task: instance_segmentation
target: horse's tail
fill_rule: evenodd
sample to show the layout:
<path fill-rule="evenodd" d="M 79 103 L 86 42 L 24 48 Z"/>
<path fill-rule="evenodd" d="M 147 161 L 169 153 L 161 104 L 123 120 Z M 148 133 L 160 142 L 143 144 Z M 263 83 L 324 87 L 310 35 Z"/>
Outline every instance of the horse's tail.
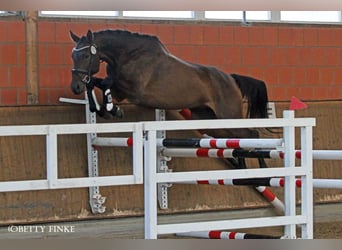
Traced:
<path fill-rule="evenodd" d="M 247 117 L 252 118 L 268 118 L 267 106 L 268 102 L 268 98 L 266 84 L 262 81 L 251 77 L 235 74 L 231 74 L 238 86 L 244 98 L 247 98 L 248 102 Z"/>

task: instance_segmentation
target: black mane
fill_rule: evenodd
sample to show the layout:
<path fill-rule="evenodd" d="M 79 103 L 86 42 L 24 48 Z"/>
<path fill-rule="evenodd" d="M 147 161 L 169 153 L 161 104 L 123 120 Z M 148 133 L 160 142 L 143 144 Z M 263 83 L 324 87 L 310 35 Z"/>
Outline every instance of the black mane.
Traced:
<path fill-rule="evenodd" d="M 163 45 L 162 44 L 158 38 L 158 37 L 151 35 L 143 34 L 135 32 L 131 32 L 127 30 L 123 30 L 117 29 L 118 30 L 106 29 L 108 30 L 103 30 L 96 32 L 94 32 L 95 35 L 106 36 L 110 37 L 114 36 L 115 37 L 119 37 L 123 39 L 127 38 L 128 39 L 136 38 L 138 39 L 147 40 L 150 44 L 151 42 L 158 43 L 159 45 Z"/>

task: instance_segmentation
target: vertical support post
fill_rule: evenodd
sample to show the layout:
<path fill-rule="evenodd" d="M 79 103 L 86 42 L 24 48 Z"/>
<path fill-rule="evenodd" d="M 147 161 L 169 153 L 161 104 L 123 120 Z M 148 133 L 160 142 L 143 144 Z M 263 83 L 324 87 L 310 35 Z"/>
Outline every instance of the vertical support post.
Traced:
<path fill-rule="evenodd" d="M 26 79 L 27 101 L 26 99 L 27 104 L 38 104 L 39 100 L 38 74 L 38 52 L 37 23 L 38 11 L 25 11 L 24 13 L 26 33 Z"/>
<path fill-rule="evenodd" d="M 144 219 L 145 239 L 157 239 L 157 198 L 156 200 L 157 192 L 157 175 L 156 170 L 157 160 L 156 153 L 157 153 L 156 146 L 157 140 L 156 131 L 146 131 L 144 143 L 144 167 L 145 165 L 144 174 L 144 200 L 145 214 Z"/>
<path fill-rule="evenodd" d="M 284 147 L 285 147 L 284 151 L 285 155 L 284 164 L 286 168 L 295 168 L 295 127 L 291 125 L 291 126 L 284 127 Z M 284 196 L 285 206 L 285 216 L 296 216 L 296 203 L 295 180 L 295 176 L 285 176 Z M 290 225 L 286 225 L 284 230 L 284 234 L 287 238 L 292 239 L 296 239 L 296 224 L 292 224 Z M 286 119 L 294 119 L 294 111 L 289 111 L 287 110 L 283 112 L 283 117 Z"/>
<path fill-rule="evenodd" d="M 301 234 L 302 238 L 307 239 L 313 239 L 313 179 L 313 172 L 312 139 L 312 127 L 301 127 L 301 167 L 305 168 L 306 175 L 302 176 L 301 197 L 302 202 L 301 205 L 301 210 L 302 214 L 306 216 L 307 222 L 303 224 L 301 230 Z"/>
<path fill-rule="evenodd" d="M 168 190 L 169 184 L 163 183 L 158 183 L 157 186 L 157 191 L 159 206 L 162 209 L 167 209 L 168 207 Z M 157 172 L 167 172 L 169 171 L 165 157 L 160 154 L 159 155 L 160 149 L 159 147 L 157 158 Z M 166 117 L 165 112 L 165 110 L 160 109 L 156 109 L 155 112 L 156 120 L 159 121 L 165 121 Z M 161 131 L 157 131 L 157 138 L 160 139 L 165 139 L 166 137 L 166 132 L 162 130 Z"/>
<path fill-rule="evenodd" d="M 136 123 L 135 125 L 135 129 L 133 133 L 133 173 L 135 180 L 134 179 L 135 184 L 142 184 L 143 182 L 143 124 L 141 123 Z"/>
<path fill-rule="evenodd" d="M 97 177 L 98 175 L 98 151 L 93 148 L 92 143 L 93 139 L 97 137 L 96 133 L 88 133 L 87 136 L 87 142 L 88 164 L 88 176 L 91 177 Z M 89 187 L 89 201 L 91 208 L 93 214 L 102 213 L 104 213 L 106 208 L 106 207 L 102 205 L 104 204 L 106 197 L 102 197 L 100 193 L 100 190 L 98 186 L 93 186 L 95 187 Z M 90 112 L 89 106 L 89 102 L 87 102 L 85 106 L 86 118 L 86 123 L 89 124 L 95 124 L 96 122 L 96 113 L 94 112 Z M 87 94 L 86 96 L 85 94 L 86 98 L 87 100 Z"/>
<path fill-rule="evenodd" d="M 46 157 L 47 177 L 49 188 L 53 188 L 56 187 L 56 183 L 58 178 L 58 154 L 57 139 L 57 135 L 56 133 L 50 125 L 48 128 L 48 132 L 46 136 Z"/>

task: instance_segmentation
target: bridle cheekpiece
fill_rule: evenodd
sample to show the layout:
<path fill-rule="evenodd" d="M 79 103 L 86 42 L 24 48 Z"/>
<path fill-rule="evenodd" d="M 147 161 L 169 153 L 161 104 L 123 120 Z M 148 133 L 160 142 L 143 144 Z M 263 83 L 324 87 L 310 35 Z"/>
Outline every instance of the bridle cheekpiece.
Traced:
<path fill-rule="evenodd" d="M 72 70 L 70 71 L 77 73 L 78 75 L 82 74 L 85 76 L 81 77 L 82 84 L 83 83 L 87 86 L 88 86 L 91 80 L 92 73 L 91 72 L 91 67 L 93 56 L 95 56 L 97 53 L 97 49 L 96 45 L 92 44 L 94 45 L 87 45 L 80 48 L 73 48 L 72 50 L 73 54 L 74 52 L 78 52 L 86 49 L 90 49 L 90 57 L 88 69 L 82 69 L 72 68 Z"/>

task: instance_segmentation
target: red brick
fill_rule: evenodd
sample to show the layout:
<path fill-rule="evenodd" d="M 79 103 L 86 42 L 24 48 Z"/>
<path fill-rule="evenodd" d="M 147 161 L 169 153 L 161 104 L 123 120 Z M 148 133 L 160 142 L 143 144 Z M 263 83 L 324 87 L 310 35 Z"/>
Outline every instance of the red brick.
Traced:
<path fill-rule="evenodd" d="M 264 45 L 277 45 L 278 43 L 278 28 L 276 27 L 265 27 L 263 28 L 264 32 Z"/>
<path fill-rule="evenodd" d="M 39 43 L 38 46 L 38 63 L 39 65 L 44 64 L 48 63 L 47 62 L 47 52 L 48 46 L 45 44 L 43 44 Z"/>
<path fill-rule="evenodd" d="M 339 101 L 342 97 L 342 90 L 341 86 L 328 86 L 327 89 L 327 98 L 330 99 L 339 99 Z"/>
<path fill-rule="evenodd" d="M 314 47 L 316 48 L 312 48 L 311 58 L 313 66 L 314 65 L 324 65 L 325 59 L 325 49 L 320 47 Z"/>
<path fill-rule="evenodd" d="M 303 86 L 299 88 L 299 90 L 300 96 L 299 94 L 300 99 L 305 100 L 311 100 L 313 95 L 313 87 L 309 86 Z"/>
<path fill-rule="evenodd" d="M 175 26 L 174 27 L 174 43 L 177 44 L 189 44 L 191 34 L 190 33 L 190 27 L 185 25 L 177 25 Z"/>
<path fill-rule="evenodd" d="M 17 46 L 14 44 L 2 44 L 4 45 L 0 45 L 0 60 L 1 64 L 17 64 L 18 53 Z"/>
<path fill-rule="evenodd" d="M 47 55 L 47 64 L 63 64 L 64 60 L 63 59 L 63 47 L 60 45 L 56 44 L 52 44 L 48 46 Z"/>
<path fill-rule="evenodd" d="M 55 85 L 56 83 L 56 69 L 55 67 L 47 66 L 43 67 L 42 65 L 39 70 L 39 83 L 40 87 L 51 87 Z"/>
<path fill-rule="evenodd" d="M 71 67 L 65 66 L 63 67 L 59 67 L 56 73 L 56 81 L 58 86 L 64 86 L 67 88 L 69 88 L 71 80 Z M 98 73 L 97 76 L 98 77 L 104 77 L 106 74 L 104 69 L 103 68 L 105 67 L 101 67 L 102 71 L 101 69 L 102 72 Z"/>
<path fill-rule="evenodd" d="M 191 25 L 190 28 L 190 35 L 191 33 L 190 39 L 190 43 L 196 45 L 200 45 L 204 44 L 204 27 L 201 25 Z"/>
<path fill-rule="evenodd" d="M 266 66 L 264 70 L 264 80 L 268 86 L 268 84 L 277 84 L 278 82 L 278 76 L 277 67 L 271 66 Z"/>
<path fill-rule="evenodd" d="M 0 73 L 1 77 L 0 84 L 0 88 L 3 87 L 8 86 L 9 84 L 9 67 L 1 65 L 0 66 Z"/>
<path fill-rule="evenodd" d="M 244 65 L 256 65 L 257 63 L 257 53 L 255 48 L 251 47 L 244 47 L 243 49 L 242 47 L 241 54 L 242 52 L 241 63 Z"/>
<path fill-rule="evenodd" d="M 342 83 L 342 72 L 341 68 L 336 68 L 334 71 L 334 84 L 338 84 L 341 85 Z"/>
<path fill-rule="evenodd" d="M 292 75 L 292 67 L 279 67 L 278 70 L 278 83 L 283 85 L 287 85 L 292 83 L 293 76 Z"/>
<path fill-rule="evenodd" d="M 175 43 L 174 42 L 174 31 L 173 26 L 169 25 L 162 25 L 158 27 L 158 36 L 161 42 L 166 45 Z"/>
<path fill-rule="evenodd" d="M 179 48 L 178 52 L 181 56 L 180 57 L 181 59 L 190 62 L 194 62 L 196 59 L 195 48 L 192 46 L 187 45 L 186 45 L 179 46 Z"/>
<path fill-rule="evenodd" d="M 297 86 L 291 85 L 286 88 L 286 99 L 289 100 L 294 96 L 300 99 L 302 99 L 300 88 Z"/>
<path fill-rule="evenodd" d="M 25 42 L 26 38 L 25 26 L 25 22 L 23 21 L 12 21 L 8 23 L 8 41 L 17 42 Z"/>
<path fill-rule="evenodd" d="M 56 32 L 55 36 L 56 42 L 60 42 L 73 43 L 73 42 L 70 36 L 70 30 L 72 29 L 70 23 L 64 22 L 57 22 L 56 25 L 55 30 L 56 28 Z"/>
<path fill-rule="evenodd" d="M 285 64 L 288 65 L 297 65 L 299 60 L 299 53 L 297 48 L 290 47 L 292 48 L 285 48 Z"/>
<path fill-rule="evenodd" d="M 56 41 L 55 36 L 56 38 L 56 28 L 55 30 L 56 23 L 54 22 L 44 22 L 40 21 L 42 22 L 38 22 L 38 41 L 41 42 L 54 42 Z"/>
<path fill-rule="evenodd" d="M 275 47 L 271 49 L 271 63 L 274 65 L 284 65 L 285 59 L 285 48 Z"/>
<path fill-rule="evenodd" d="M 72 32 L 81 37 L 86 35 L 89 29 L 89 24 L 84 22 L 78 22 L 76 23 L 72 23 L 70 24 L 71 28 L 70 26 Z"/>
<path fill-rule="evenodd" d="M 249 43 L 249 34 L 248 27 L 234 27 L 234 43 L 238 45 L 248 45 Z"/>
<path fill-rule="evenodd" d="M 10 85 L 13 86 L 17 86 L 15 87 L 21 86 L 25 86 L 26 82 L 26 67 L 24 66 L 14 66 L 10 68 Z"/>
<path fill-rule="evenodd" d="M 249 32 L 249 44 L 252 45 L 264 45 L 264 31 L 263 27 L 250 27 Z"/>
<path fill-rule="evenodd" d="M 0 91 L 1 95 L 0 99 L 1 101 L 1 105 L 16 105 L 17 103 L 17 90 L 13 88 L 9 88 L 7 89 L 1 89 Z"/>
<path fill-rule="evenodd" d="M 324 64 L 330 66 L 340 66 L 340 60 L 341 60 L 340 56 L 341 56 L 340 52 L 340 48 L 333 48 L 327 47 L 326 49 L 325 47 L 324 53 L 325 57 L 324 58 Z"/>
<path fill-rule="evenodd" d="M 319 82 L 322 84 L 329 84 L 333 83 L 333 78 L 334 72 L 332 68 L 325 67 L 321 67 L 320 69 L 319 67 Z M 342 84 L 342 80 L 341 78 L 341 82 Z"/>
<path fill-rule="evenodd" d="M 203 31 L 203 36 L 204 44 L 212 45 L 213 44 L 218 44 L 220 43 L 219 32 L 219 27 L 215 26 L 204 26 Z"/>
<path fill-rule="evenodd" d="M 179 56 L 178 50 L 178 46 L 174 45 L 167 45 L 166 47 L 170 53 L 176 56 Z"/>
<path fill-rule="evenodd" d="M 293 70 L 293 84 L 307 84 L 307 69 L 304 67 L 295 67 Z"/>
<path fill-rule="evenodd" d="M 333 35 L 333 39 L 331 41 L 331 46 L 337 46 L 341 47 L 342 45 L 342 30 L 339 26 L 338 28 L 331 28 L 331 32 Z"/>
<path fill-rule="evenodd" d="M 211 61 L 211 48 L 208 46 L 198 46 L 196 49 L 197 60 L 196 61 L 201 64 L 210 65 Z"/>
<path fill-rule="evenodd" d="M 308 47 L 300 47 L 302 48 L 298 48 L 298 55 L 299 53 L 298 59 L 298 63 L 299 65 L 303 65 L 307 66 L 312 65 L 312 48 Z"/>
<path fill-rule="evenodd" d="M 107 24 L 105 23 L 99 23 L 95 22 L 93 23 L 89 23 L 89 29 L 91 29 L 91 31 L 96 32 L 103 30 L 106 30 L 107 28 Z M 137 31 L 133 29 L 131 30 L 132 29 L 127 29 L 134 32 L 137 32 L 138 30 Z M 140 32 L 140 29 L 139 30 Z"/>
<path fill-rule="evenodd" d="M 231 26 L 220 26 L 219 29 L 219 40 L 220 44 L 231 45 L 234 43 L 234 28 Z"/>
<path fill-rule="evenodd" d="M 267 47 L 259 47 L 261 48 L 256 48 L 257 54 L 257 63 L 260 65 L 267 65 L 271 64 L 271 48 Z"/>
<path fill-rule="evenodd" d="M 227 70 L 226 72 L 228 72 L 244 75 L 248 75 L 249 69 L 248 67 L 240 66 L 236 66 L 234 67 L 235 66 L 231 67 L 231 70 Z"/>
<path fill-rule="evenodd" d="M 21 88 L 17 90 L 17 105 L 26 105 L 27 103 L 27 93 L 26 88 Z"/>
<path fill-rule="evenodd" d="M 283 27 L 278 29 L 278 44 L 284 46 L 289 46 L 293 45 L 293 28 L 283 28 Z"/>
<path fill-rule="evenodd" d="M 155 36 L 158 34 L 158 29 L 157 25 L 151 24 L 141 24 L 141 33 Z"/>
<path fill-rule="evenodd" d="M 318 30 L 318 45 L 321 46 L 331 46 L 331 42 L 334 40 L 333 35 L 332 31 L 331 33 L 331 28 L 321 28 L 319 29 Z"/>
<path fill-rule="evenodd" d="M 303 42 L 305 46 L 317 46 L 318 42 L 318 32 L 316 28 L 307 28 L 303 29 Z"/>
<path fill-rule="evenodd" d="M 8 41 L 8 21 L 0 21 L 0 41 Z"/>
<path fill-rule="evenodd" d="M 269 100 L 276 101 L 286 101 L 290 99 L 287 97 L 286 88 L 284 87 L 275 87 L 273 85 L 271 89 L 270 87 L 270 91 Z"/>
<path fill-rule="evenodd" d="M 226 55 L 225 51 L 225 47 L 221 46 L 215 46 L 213 47 L 212 48 L 212 59 L 211 64 L 219 67 L 224 65 L 226 61 L 226 59 L 225 55 Z"/>
<path fill-rule="evenodd" d="M 264 68 L 260 67 L 249 67 L 248 74 L 248 75 L 257 79 L 263 80 L 265 79 L 264 74 Z"/>
<path fill-rule="evenodd" d="M 45 105 L 48 104 L 49 96 L 49 89 L 43 88 L 39 88 L 39 102 L 41 105 Z"/>
<path fill-rule="evenodd" d="M 23 65 L 26 64 L 26 48 L 24 43 L 20 44 L 17 45 L 17 50 L 18 56 L 17 61 L 19 65 Z"/>
<path fill-rule="evenodd" d="M 60 102 L 58 101 L 61 96 L 66 97 L 64 96 L 68 95 L 66 94 L 71 92 L 71 90 L 67 88 L 55 88 L 49 91 L 49 95 L 48 104 L 56 104 Z"/>
<path fill-rule="evenodd" d="M 327 97 L 327 89 L 324 85 L 324 87 L 319 87 L 317 86 L 313 88 L 313 100 L 325 100 Z"/>
<path fill-rule="evenodd" d="M 304 43 L 303 30 L 302 28 L 294 28 L 292 31 L 292 37 L 293 35 L 292 41 L 292 45 L 297 46 L 303 46 Z"/>
<path fill-rule="evenodd" d="M 230 65 L 234 65 L 234 66 L 242 64 L 241 63 L 241 49 L 238 47 L 226 47 L 225 52 L 225 54 L 226 64 Z"/>
<path fill-rule="evenodd" d="M 320 84 L 319 79 L 319 68 L 317 67 L 310 67 L 308 68 L 307 69 L 307 83 L 311 85 L 314 84 Z"/>
<path fill-rule="evenodd" d="M 130 31 L 130 32 L 134 32 L 141 33 L 141 25 L 139 24 L 131 23 L 127 23 L 126 25 L 126 29 Z M 93 24 L 94 26 L 93 30 L 94 28 L 94 31 L 96 26 L 96 30 L 102 30 L 107 28 L 103 27 L 103 24 Z"/>

